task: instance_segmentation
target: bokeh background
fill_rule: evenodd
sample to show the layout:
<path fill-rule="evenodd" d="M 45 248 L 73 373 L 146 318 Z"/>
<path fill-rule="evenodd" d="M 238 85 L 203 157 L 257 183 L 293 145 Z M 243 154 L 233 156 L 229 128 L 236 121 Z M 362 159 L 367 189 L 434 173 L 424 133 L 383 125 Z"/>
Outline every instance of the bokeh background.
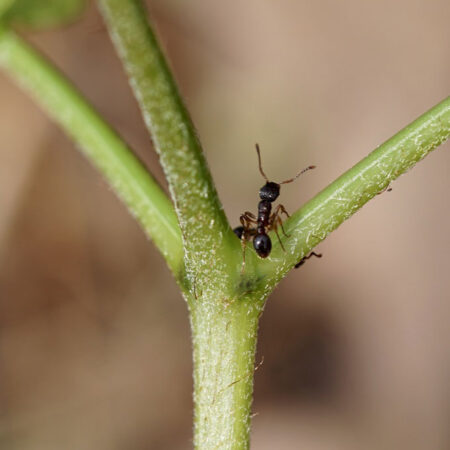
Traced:
<path fill-rule="evenodd" d="M 4 76 L 0 74 L 0 447 L 22 450 L 134 450 L 191 448 L 191 351 L 187 309 L 163 260 L 105 183 L 57 127 Z M 448 0 L 309 1 L 261 1 L 152 0 L 148 4 L 200 135 L 225 209 L 233 225 L 243 210 L 254 210 L 261 181 L 253 145 L 260 142 L 266 171 L 274 179 L 288 178 L 305 165 L 316 164 L 318 168 L 282 190 L 282 201 L 291 212 L 402 127 L 450 94 L 450 5 Z M 261 324 L 257 360 L 265 360 L 256 373 L 252 449 L 291 449 L 328 450 L 377 449 L 442 450 L 450 448 L 450 278 L 449 147 L 447 143 L 391 186 L 393 190 L 374 199 L 318 247 L 324 256 L 291 273 L 269 299 Z M 137 107 L 95 6 L 91 4 L 81 20 L 65 29 L 26 35 L 34 44 L 56 62 L 136 150 L 163 185 L 164 180 Z"/>

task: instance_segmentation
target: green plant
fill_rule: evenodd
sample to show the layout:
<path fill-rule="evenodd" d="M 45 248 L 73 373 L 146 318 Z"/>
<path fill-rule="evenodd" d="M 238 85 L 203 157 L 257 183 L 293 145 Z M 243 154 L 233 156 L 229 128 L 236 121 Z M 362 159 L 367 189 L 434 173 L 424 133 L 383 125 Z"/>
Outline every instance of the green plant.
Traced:
<path fill-rule="evenodd" d="M 0 4 L 2 23 L 0 31 L 0 64 L 66 131 L 108 180 L 164 256 L 188 304 L 194 345 L 195 389 L 195 442 L 197 448 L 248 448 L 255 350 L 258 322 L 268 295 L 292 267 L 318 243 L 364 204 L 450 136 L 450 97 L 444 100 L 396 135 L 327 187 L 284 223 L 289 237 L 285 254 L 275 240 L 271 258 L 262 261 L 249 249 L 245 272 L 241 274 L 242 256 L 241 248 L 226 219 L 194 129 L 140 2 L 136 0 L 99 0 L 100 6 L 112 38 L 126 69 L 166 175 L 172 197 L 171 201 L 124 143 L 65 78 L 11 29 L 14 24 L 43 27 L 71 19 L 82 7 L 84 2 L 75 0 L 58 0 L 46 2 L 46 6 L 35 0 L 3 0 Z"/>

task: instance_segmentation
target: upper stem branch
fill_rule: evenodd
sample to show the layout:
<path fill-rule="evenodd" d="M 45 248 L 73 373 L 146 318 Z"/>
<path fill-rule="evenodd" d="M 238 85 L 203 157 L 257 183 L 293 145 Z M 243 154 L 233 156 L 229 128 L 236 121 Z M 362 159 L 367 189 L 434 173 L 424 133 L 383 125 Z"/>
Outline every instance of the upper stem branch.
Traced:
<path fill-rule="evenodd" d="M 132 88 L 141 108 L 145 122 L 151 134 L 156 150 L 160 157 L 175 205 L 183 237 L 188 270 L 206 273 L 224 268 L 230 260 L 226 256 L 230 249 L 238 246 L 224 214 L 192 122 L 183 103 L 155 35 L 149 25 L 141 0 L 98 0 L 110 33 L 130 79 Z M 212 257 L 215 264 L 211 266 Z M 214 275 L 210 279 L 218 279 Z"/>

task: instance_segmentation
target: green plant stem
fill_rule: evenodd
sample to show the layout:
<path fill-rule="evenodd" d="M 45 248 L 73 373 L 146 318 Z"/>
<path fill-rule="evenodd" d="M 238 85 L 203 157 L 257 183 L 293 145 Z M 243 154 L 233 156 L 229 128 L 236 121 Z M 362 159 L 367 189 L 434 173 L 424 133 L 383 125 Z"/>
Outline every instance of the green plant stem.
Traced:
<path fill-rule="evenodd" d="M 65 77 L 50 63 L 15 33 L 0 27 L 0 66 L 32 96 L 54 121 L 58 123 L 81 148 L 85 154 L 101 172 L 143 227 L 147 234 L 154 242 L 164 256 L 171 270 L 176 273 L 180 272 L 182 265 L 182 251 L 180 231 L 172 204 L 155 180 L 127 146 Z"/>
<path fill-rule="evenodd" d="M 252 397 L 254 359 L 258 318 L 263 304 L 257 296 L 245 296 L 242 289 L 235 289 L 242 259 L 239 241 L 234 235 L 225 217 L 192 123 L 179 95 L 174 81 L 160 49 L 157 40 L 146 19 L 146 14 L 140 1 L 128 0 L 100 0 L 100 5 L 113 41 L 124 64 L 165 172 L 175 204 L 183 238 L 186 271 L 190 284 L 184 291 L 190 310 L 194 352 L 195 447 L 199 449 L 230 448 L 237 449 L 248 448 L 250 413 Z"/>
<path fill-rule="evenodd" d="M 189 306 L 194 347 L 195 446 L 199 449 L 246 449 L 249 445 L 249 429 L 258 320 L 267 297 L 279 281 L 296 262 L 364 204 L 450 136 L 450 98 L 446 99 L 385 143 L 316 196 L 284 223 L 290 237 L 284 239 L 286 253 L 282 252 L 273 235 L 274 248 L 268 260 L 260 260 L 248 245 L 245 272 L 240 271 L 242 259 L 241 249 L 226 220 L 192 124 L 182 102 L 154 35 L 147 23 L 141 2 L 136 0 L 99 0 L 109 29 L 127 69 L 134 90 L 160 156 L 176 206 L 181 232 L 170 201 L 129 149 L 64 77 L 29 46 L 12 32 L 0 30 L 0 64 L 26 89 L 81 147 L 123 199 L 164 255 L 179 281 L 184 277 L 182 264 L 183 242 L 187 277 L 187 283 L 180 283 Z"/>
<path fill-rule="evenodd" d="M 332 183 L 297 211 L 283 224 L 290 238 L 284 239 L 285 253 L 281 250 L 274 236 L 273 240 L 275 244 L 270 259 L 260 262 L 256 270 L 260 275 L 264 274 L 264 290 L 269 292 L 301 258 L 307 254 L 332 231 L 364 205 L 368 201 L 389 186 L 391 182 L 404 173 L 450 137 L 450 97 L 447 97 L 383 144 Z"/>
<path fill-rule="evenodd" d="M 150 132 L 167 178 L 182 232 L 185 251 L 187 271 L 191 273 L 191 282 L 195 276 L 209 274 L 209 284 L 221 279 L 217 274 L 229 270 L 230 250 L 238 248 L 238 244 L 226 219 L 216 191 L 191 119 L 181 99 L 174 81 L 156 38 L 146 18 L 146 12 L 140 0 L 99 0 L 99 4 L 111 36 L 126 69 L 135 95 L 139 103 L 146 125 Z M 211 265 L 212 257 L 215 265 Z"/>
<path fill-rule="evenodd" d="M 286 223 L 290 238 L 285 240 L 286 254 L 275 245 L 271 257 L 261 261 L 248 245 L 245 273 L 240 272 L 242 257 L 241 250 L 226 221 L 190 119 L 181 101 L 173 80 L 155 37 L 145 18 L 145 12 L 139 0 L 99 0 L 113 40 L 124 63 L 148 127 L 152 135 L 170 186 L 182 232 L 186 255 L 186 266 L 191 288 L 184 292 L 190 306 L 194 353 L 195 446 L 199 449 L 224 448 L 241 449 L 249 446 L 249 418 L 252 394 L 254 355 L 258 317 L 269 293 L 293 265 L 331 231 L 418 160 L 444 140 L 448 134 L 445 130 L 445 105 L 409 127 L 404 135 L 391 141 L 358 165 L 309 203 Z"/>
<path fill-rule="evenodd" d="M 242 298 L 230 304 L 225 301 L 218 303 L 214 297 L 212 302 L 202 301 L 195 304 L 191 310 L 191 321 L 193 333 L 194 355 L 194 384 L 195 418 L 194 443 L 196 449 L 245 449 L 249 446 L 250 412 L 252 401 L 253 387 L 254 359 L 257 337 L 258 318 L 262 310 L 262 303 L 254 303 L 251 298 L 246 299 Z"/>

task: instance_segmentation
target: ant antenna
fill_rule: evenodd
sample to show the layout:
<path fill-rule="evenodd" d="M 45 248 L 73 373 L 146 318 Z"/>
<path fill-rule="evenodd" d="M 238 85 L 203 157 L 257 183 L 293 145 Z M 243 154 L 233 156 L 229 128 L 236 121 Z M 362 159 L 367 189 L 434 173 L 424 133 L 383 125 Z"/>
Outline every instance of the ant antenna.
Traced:
<path fill-rule="evenodd" d="M 311 165 L 302 170 L 296 175 L 292 178 L 284 181 L 280 183 L 276 183 L 280 185 L 290 183 L 297 179 L 298 177 L 307 171 L 316 168 L 316 166 L 312 165 Z M 258 157 L 259 167 L 260 172 L 267 182 L 269 182 L 269 180 L 265 174 L 262 168 L 260 152 L 259 144 L 257 143 L 255 144 Z"/>
<path fill-rule="evenodd" d="M 258 157 L 259 167 L 260 172 L 261 174 L 268 183 L 269 181 L 262 168 L 260 152 L 260 149 L 258 143 L 255 144 Z"/>
<path fill-rule="evenodd" d="M 298 177 L 304 173 L 309 170 L 314 169 L 317 167 L 313 165 L 311 165 L 302 170 L 296 175 L 292 178 L 277 184 L 285 184 L 290 183 L 297 179 Z"/>

